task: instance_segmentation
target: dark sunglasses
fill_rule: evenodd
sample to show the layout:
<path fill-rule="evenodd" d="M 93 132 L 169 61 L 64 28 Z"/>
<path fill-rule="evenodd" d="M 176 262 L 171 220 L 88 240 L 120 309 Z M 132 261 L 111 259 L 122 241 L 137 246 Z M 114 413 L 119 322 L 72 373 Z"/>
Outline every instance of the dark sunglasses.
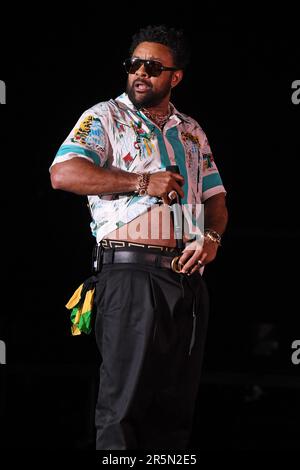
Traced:
<path fill-rule="evenodd" d="M 154 60 L 148 60 L 137 58 L 127 58 L 123 63 L 125 69 L 128 74 L 133 74 L 143 65 L 148 76 L 157 77 L 164 71 L 174 71 L 179 69 L 172 67 L 166 67 L 161 64 L 161 62 Z"/>

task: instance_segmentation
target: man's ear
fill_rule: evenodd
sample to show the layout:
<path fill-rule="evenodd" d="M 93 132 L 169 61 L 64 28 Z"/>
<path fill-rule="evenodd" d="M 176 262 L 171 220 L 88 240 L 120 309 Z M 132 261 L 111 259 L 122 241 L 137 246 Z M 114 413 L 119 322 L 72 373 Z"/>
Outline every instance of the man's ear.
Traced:
<path fill-rule="evenodd" d="M 183 70 L 177 70 L 172 73 L 171 87 L 173 88 L 179 84 L 183 77 Z"/>

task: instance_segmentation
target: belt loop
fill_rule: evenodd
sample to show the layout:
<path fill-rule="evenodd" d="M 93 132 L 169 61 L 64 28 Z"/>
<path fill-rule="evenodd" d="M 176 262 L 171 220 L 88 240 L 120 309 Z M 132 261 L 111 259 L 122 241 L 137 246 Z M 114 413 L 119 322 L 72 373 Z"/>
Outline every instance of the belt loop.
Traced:
<path fill-rule="evenodd" d="M 161 266 L 161 257 L 156 255 L 155 257 L 155 261 L 154 263 L 155 267 L 156 267 L 160 268 Z"/>
<path fill-rule="evenodd" d="M 105 252 L 105 262 L 109 264 L 113 264 L 114 261 L 115 247 L 112 245 L 111 249 L 107 249 Z"/>
<path fill-rule="evenodd" d="M 115 246 L 113 246 L 112 251 L 112 261 L 111 261 L 113 264 L 114 260 L 115 250 Z"/>

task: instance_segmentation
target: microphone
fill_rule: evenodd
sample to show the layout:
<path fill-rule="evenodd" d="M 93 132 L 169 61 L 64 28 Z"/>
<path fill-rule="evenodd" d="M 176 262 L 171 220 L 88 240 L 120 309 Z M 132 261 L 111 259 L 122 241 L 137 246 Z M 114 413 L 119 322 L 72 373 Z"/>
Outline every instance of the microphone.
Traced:
<path fill-rule="evenodd" d="M 180 174 L 179 166 L 177 165 L 168 165 L 166 168 L 166 170 L 171 172 Z"/>
<path fill-rule="evenodd" d="M 170 172 L 179 174 L 180 176 L 180 171 L 178 165 L 170 165 L 166 167 L 166 171 L 170 171 Z M 181 199 L 177 192 L 176 195 L 177 193 L 177 201 L 180 205 L 181 203 Z"/>
<path fill-rule="evenodd" d="M 184 245 L 183 244 L 183 221 L 181 203 L 181 198 L 180 196 L 177 192 L 177 198 L 172 201 L 170 205 L 172 206 L 171 209 L 173 217 L 174 232 L 174 236 L 176 240 L 176 244 L 177 248 L 182 249 L 183 249 Z M 170 165 L 166 167 L 166 171 L 171 171 L 169 172 L 180 174 L 180 171 L 178 165 Z"/>
<path fill-rule="evenodd" d="M 166 171 L 171 171 L 169 172 L 180 174 L 179 166 L 177 165 L 169 165 L 166 167 Z"/>

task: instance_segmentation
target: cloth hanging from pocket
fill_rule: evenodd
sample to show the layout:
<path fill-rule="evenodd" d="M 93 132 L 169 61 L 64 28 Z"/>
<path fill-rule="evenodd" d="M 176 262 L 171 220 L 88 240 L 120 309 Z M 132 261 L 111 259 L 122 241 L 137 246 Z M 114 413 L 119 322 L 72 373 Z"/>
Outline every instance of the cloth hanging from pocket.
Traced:
<path fill-rule="evenodd" d="M 91 276 L 79 286 L 70 299 L 66 305 L 67 309 L 71 310 L 70 318 L 72 323 L 71 330 L 73 336 L 82 334 L 80 333 L 90 334 L 92 329 L 91 324 L 91 320 L 94 296 L 95 290 L 95 286 L 97 282 L 97 278 L 95 276 Z"/>

